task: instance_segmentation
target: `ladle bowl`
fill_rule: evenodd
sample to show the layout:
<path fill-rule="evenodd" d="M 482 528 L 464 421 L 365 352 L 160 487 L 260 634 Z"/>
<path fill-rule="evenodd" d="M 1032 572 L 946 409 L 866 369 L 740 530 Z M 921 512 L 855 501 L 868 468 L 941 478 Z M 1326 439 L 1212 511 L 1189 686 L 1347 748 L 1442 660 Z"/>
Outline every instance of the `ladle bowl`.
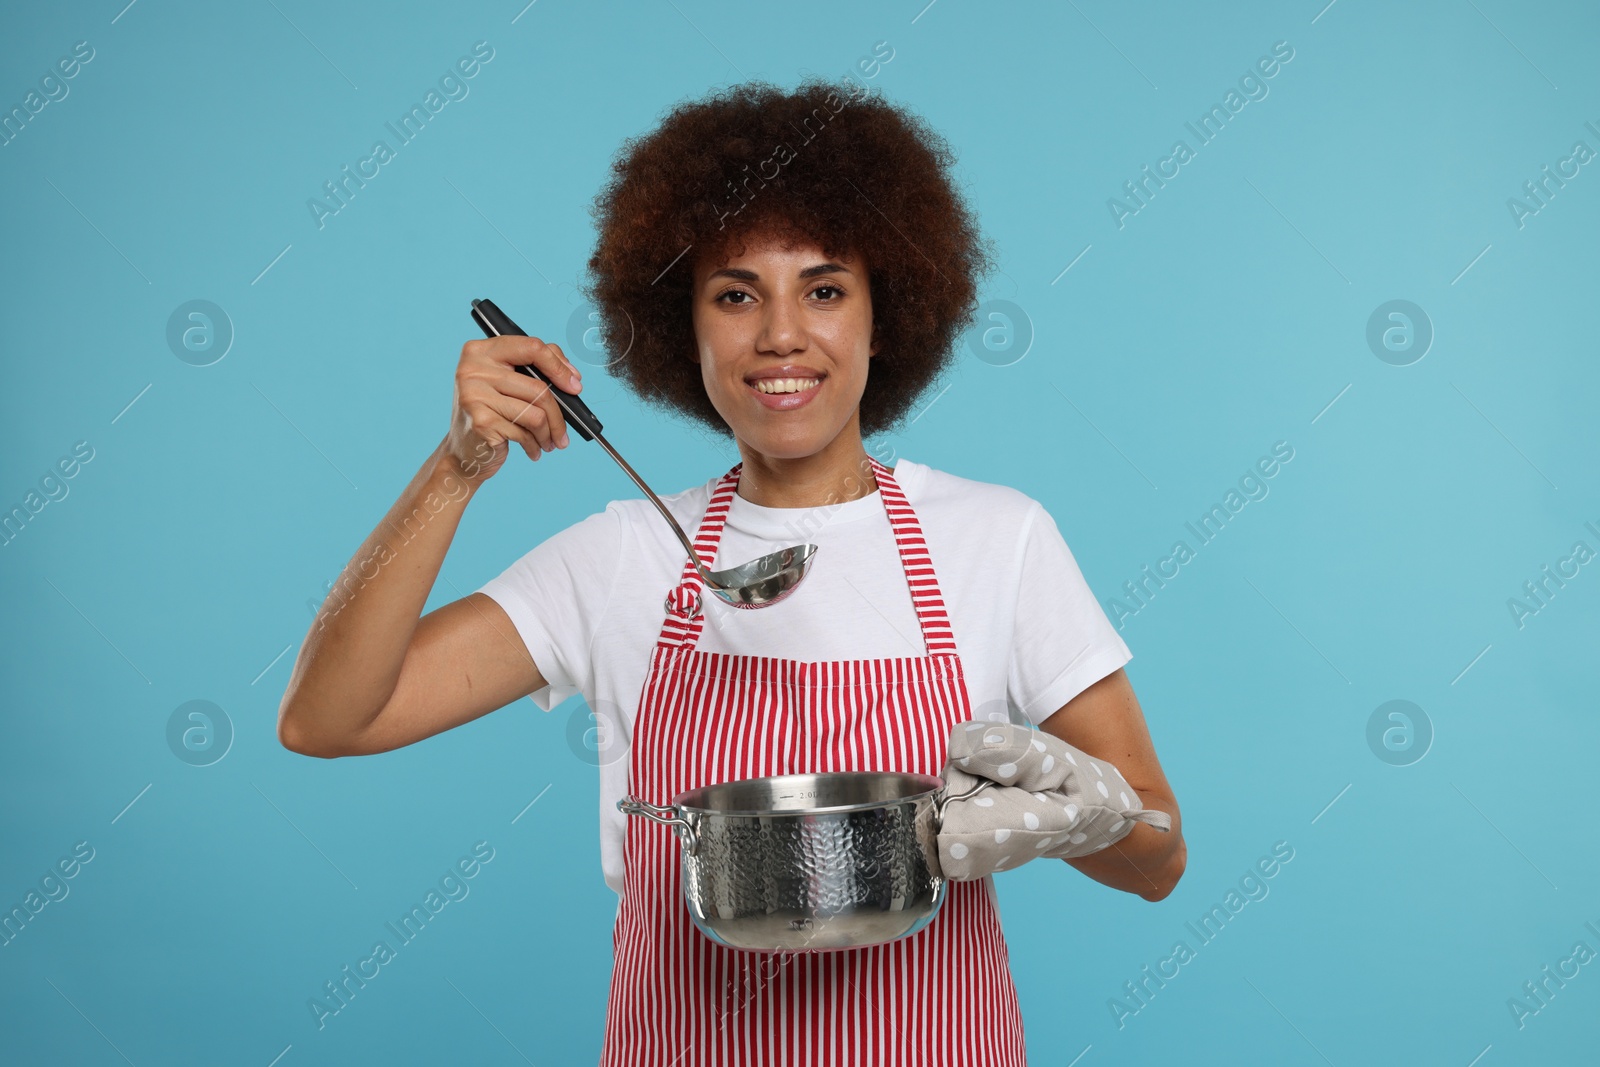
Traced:
<path fill-rule="evenodd" d="M 782 599 L 794 590 L 804 576 L 817 547 L 812 543 L 783 549 L 739 566 L 722 570 L 708 571 L 702 566 L 698 569 L 708 588 L 726 603 L 738 608 L 754 608 L 768 606 Z"/>

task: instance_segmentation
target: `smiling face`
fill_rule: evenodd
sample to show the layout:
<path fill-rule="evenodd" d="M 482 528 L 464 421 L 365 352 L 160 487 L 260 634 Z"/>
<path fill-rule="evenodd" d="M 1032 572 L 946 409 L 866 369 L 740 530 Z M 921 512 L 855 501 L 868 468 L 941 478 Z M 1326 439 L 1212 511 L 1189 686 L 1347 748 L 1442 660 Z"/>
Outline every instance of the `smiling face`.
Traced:
<path fill-rule="evenodd" d="M 733 432 L 748 460 L 794 460 L 827 455 L 848 460 L 862 452 L 858 407 L 867 381 L 869 360 L 879 347 L 871 340 L 873 319 L 867 265 L 860 256 L 827 258 L 820 247 L 801 237 L 791 244 L 780 238 L 752 236 L 723 262 L 700 261 L 695 267 L 693 322 L 702 377 L 709 399 Z"/>

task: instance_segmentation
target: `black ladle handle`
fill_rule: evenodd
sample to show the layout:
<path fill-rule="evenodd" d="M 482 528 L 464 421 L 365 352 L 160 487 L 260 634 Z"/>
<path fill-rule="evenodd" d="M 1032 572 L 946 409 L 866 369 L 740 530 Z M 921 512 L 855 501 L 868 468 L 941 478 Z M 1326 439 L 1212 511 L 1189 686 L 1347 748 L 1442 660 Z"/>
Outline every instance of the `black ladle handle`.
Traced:
<path fill-rule="evenodd" d="M 604 428 L 600 422 L 577 395 L 566 391 L 555 384 L 534 365 L 516 365 L 515 370 L 538 379 L 548 386 L 568 421 L 584 440 L 594 440 L 597 432 Z M 488 337 L 506 335 L 529 336 L 487 298 L 472 300 L 472 317 Z"/>
<path fill-rule="evenodd" d="M 601 423 L 578 397 L 557 386 L 535 367 L 528 365 L 517 365 L 516 370 L 537 378 L 546 384 L 571 423 L 585 439 L 596 441 L 619 465 L 647 496 L 670 525 L 708 588 L 715 590 L 724 588 L 700 560 L 697 550 L 675 517 L 644 480 L 603 436 Z M 477 299 L 472 302 L 472 316 L 488 336 L 513 335 L 528 336 L 488 299 Z"/>

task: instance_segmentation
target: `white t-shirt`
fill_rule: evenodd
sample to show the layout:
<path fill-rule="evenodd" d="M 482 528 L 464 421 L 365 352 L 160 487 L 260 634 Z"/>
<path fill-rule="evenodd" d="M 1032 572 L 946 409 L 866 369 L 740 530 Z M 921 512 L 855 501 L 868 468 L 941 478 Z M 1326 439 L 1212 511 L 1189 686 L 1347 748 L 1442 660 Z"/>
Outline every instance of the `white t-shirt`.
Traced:
<path fill-rule="evenodd" d="M 1083 690 L 1129 661 L 1132 655 L 1093 595 L 1052 518 L 1037 501 L 1010 487 L 962 478 L 903 458 L 891 470 L 919 520 L 949 616 L 976 720 L 1042 722 Z M 615 805 L 628 791 L 628 747 L 651 653 L 664 620 L 664 597 L 680 580 L 686 550 L 648 498 L 613 500 L 605 509 L 549 537 L 478 590 L 493 598 L 513 621 L 547 684 L 531 696 L 546 711 L 579 694 L 596 718 L 580 723 L 584 757 L 599 765 L 602 866 L 606 883 L 622 897 L 625 816 Z M 760 610 L 734 608 L 704 595 L 705 622 L 696 647 L 703 651 L 815 661 L 927 655 L 903 569 L 879 491 L 853 500 L 814 508 L 765 508 L 734 494 L 712 570 L 736 565 L 788 546 L 810 542 L 819 546 L 804 580 L 787 598 Z M 693 539 L 721 473 L 699 486 L 660 499 Z"/>

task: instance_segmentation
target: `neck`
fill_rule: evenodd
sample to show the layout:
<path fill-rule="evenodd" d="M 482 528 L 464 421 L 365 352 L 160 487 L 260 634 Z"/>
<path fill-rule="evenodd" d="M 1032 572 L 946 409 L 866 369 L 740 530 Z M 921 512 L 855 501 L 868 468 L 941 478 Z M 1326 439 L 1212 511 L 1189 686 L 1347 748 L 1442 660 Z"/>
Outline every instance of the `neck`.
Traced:
<path fill-rule="evenodd" d="M 857 499 L 878 489 L 870 459 L 863 446 L 859 433 L 842 432 L 827 448 L 810 456 L 787 458 L 763 454 L 742 441 L 738 442 L 743 462 L 737 494 L 755 505 L 778 508 L 801 508 L 825 506 Z"/>

